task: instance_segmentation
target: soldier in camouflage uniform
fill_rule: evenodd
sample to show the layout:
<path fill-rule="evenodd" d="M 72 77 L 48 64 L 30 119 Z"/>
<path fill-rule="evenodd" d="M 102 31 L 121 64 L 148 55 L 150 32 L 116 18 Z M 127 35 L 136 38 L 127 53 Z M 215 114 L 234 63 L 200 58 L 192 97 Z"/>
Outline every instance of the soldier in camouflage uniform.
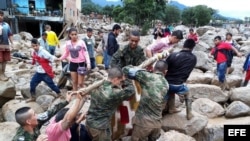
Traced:
<path fill-rule="evenodd" d="M 34 110 L 29 107 L 23 107 L 19 109 L 15 112 L 15 117 L 18 124 L 19 122 L 20 126 L 17 131 L 16 134 L 12 140 L 13 141 L 36 141 L 36 140 L 40 134 L 40 129 L 44 123 L 45 123 L 61 109 L 66 106 L 69 102 L 71 98 L 71 94 L 67 94 L 66 101 L 63 101 L 57 104 L 53 107 L 50 107 L 46 112 L 36 115 Z"/>
<path fill-rule="evenodd" d="M 131 97 L 135 92 L 134 88 L 131 82 L 127 82 L 130 80 L 125 80 L 125 78 L 123 74 L 121 69 L 117 67 L 114 67 L 109 69 L 108 76 L 108 80 L 104 81 L 103 85 L 101 86 L 97 89 L 92 91 L 91 94 L 91 103 L 88 112 L 86 122 L 86 126 L 88 131 L 92 137 L 92 141 L 111 141 L 111 119 L 117 108 L 121 103 L 122 101 L 127 99 Z"/>
<path fill-rule="evenodd" d="M 138 108 L 133 119 L 133 129 L 131 141 L 156 141 L 160 136 L 160 131 L 162 123 L 162 115 L 163 105 L 165 104 L 164 99 L 164 97 L 169 88 L 168 83 L 164 77 L 167 71 L 168 66 L 167 65 L 164 61 L 157 61 L 154 67 L 154 73 L 153 73 L 143 70 L 129 66 L 124 67 L 123 70 L 124 74 L 128 76 L 128 78 L 130 78 L 136 80 L 140 83 L 142 89 L 142 93 L 140 103 Z"/>
<path fill-rule="evenodd" d="M 111 61 L 111 67 L 117 66 L 122 68 L 123 67 L 129 65 L 137 66 L 141 64 L 142 62 L 146 60 L 146 58 L 144 54 L 143 48 L 141 48 L 138 44 L 140 40 L 140 36 L 138 31 L 132 31 L 130 35 L 129 44 L 125 46 L 125 47 L 121 49 L 121 48 L 114 54 L 113 55 Z"/>

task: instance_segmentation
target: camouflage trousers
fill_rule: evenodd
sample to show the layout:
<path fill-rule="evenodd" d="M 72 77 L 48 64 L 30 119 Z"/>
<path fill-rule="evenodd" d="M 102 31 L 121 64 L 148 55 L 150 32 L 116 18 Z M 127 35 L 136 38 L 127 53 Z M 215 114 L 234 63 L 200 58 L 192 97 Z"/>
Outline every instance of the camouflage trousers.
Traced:
<path fill-rule="evenodd" d="M 150 128 L 139 126 L 134 124 L 131 140 L 132 141 L 155 141 L 160 137 L 160 133 L 161 129 L 159 128 Z"/>
<path fill-rule="evenodd" d="M 111 138 L 111 132 L 110 128 L 106 129 L 99 129 L 91 128 L 88 126 L 86 126 L 88 132 L 92 138 L 92 141 L 109 141 L 113 140 Z"/>

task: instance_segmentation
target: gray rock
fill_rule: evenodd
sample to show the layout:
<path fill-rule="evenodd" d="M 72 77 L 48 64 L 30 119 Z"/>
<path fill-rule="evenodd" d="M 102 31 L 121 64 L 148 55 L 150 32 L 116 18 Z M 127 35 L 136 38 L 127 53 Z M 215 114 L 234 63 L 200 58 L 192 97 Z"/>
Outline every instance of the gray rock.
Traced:
<path fill-rule="evenodd" d="M 52 103 L 55 98 L 54 96 L 45 94 L 46 95 L 41 95 L 36 98 L 36 102 L 42 107 L 44 111 L 46 111 L 51 103 Z"/>
<path fill-rule="evenodd" d="M 1 123 L 0 124 L 0 141 L 12 141 L 13 137 L 14 137 L 19 126 L 19 124 L 15 122 L 3 122 Z"/>
<path fill-rule="evenodd" d="M 13 40 L 16 41 L 20 41 L 21 40 L 21 36 L 18 34 L 13 34 Z"/>
<path fill-rule="evenodd" d="M 212 66 L 212 63 L 208 57 L 208 54 L 204 53 L 206 52 L 198 51 L 193 51 L 193 54 L 198 58 L 197 61 L 195 68 L 198 68 L 204 71 L 204 72 L 210 70 L 211 70 Z"/>
<path fill-rule="evenodd" d="M 174 130 L 169 130 L 171 131 L 166 132 L 163 134 L 161 134 L 160 138 L 156 141 L 197 141 L 192 137 L 188 136 L 182 133 L 178 132 Z"/>
<path fill-rule="evenodd" d="M 37 113 L 42 113 L 44 111 L 41 107 L 40 105 L 35 102 L 31 102 L 27 103 L 25 101 L 15 100 L 11 100 L 9 101 L 3 105 L 2 110 L 5 121 L 15 121 L 15 114 L 16 110 L 22 107 L 30 107 Z"/>
<path fill-rule="evenodd" d="M 199 40 L 200 40 L 206 43 L 206 45 L 207 43 L 209 47 L 214 47 L 214 42 L 213 41 L 214 37 L 218 35 L 216 31 L 214 30 L 207 30 L 202 36 L 201 34 Z M 197 33 L 199 34 L 198 31 Z"/>
<path fill-rule="evenodd" d="M 7 81 L 0 81 L 1 85 L 0 86 L 0 107 L 1 107 L 8 101 L 14 98 L 16 94 L 15 86 L 14 82 L 10 79 Z"/>
<path fill-rule="evenodd" d="M 214 74 L 210 72 L 202 73 L 204 72 L 196 72 L 192 71 L 188 79 L 187 78 L 187 83 L 190 84 L 198 84 L 196 83 L 205 84 L 211 84 L 211 82 L 214 76 Z"/>
<path fill-rule="evenodd" d="M 233 89 L 230 91 L 231 98 L 230 96 L 231 101 L 241 101 L 249 106 L 250 106 L 250 87 L 241 87 Z"/>
<path fill-rule="evenodd" d="M 249 45 L 243 45 L 242 47 L 241 45 L 240 51 L 247 55 L 250 51 Z"/>
<path fill-rule="evenodd" d="M 211 119 L 208 120 L 208 123 L 206 127 L 195 135 L 193 137 L 198 141 L 224 141 L 224 125 L 231 125 L 233 124 L 238 125 L 238 124 L 242 125 L 246 125 L 250 124 L 250 116 L 246 117 L 243 117 L 231 119 L 227 119 L 223 117 L 222 117 Z"/>
<path fill-rule="evenodd" d="M 188 84 L 189 90 L 190 88 L 190 93 L 191 97 L 195 99 L 200 98 L 207 98 L 213 101 L 218 102 L 226 102 L 228 100 L 229 96 L 221 90 L 218 86 L 203 84 Z"/>
<path fill-rule="evenodd" d="M 228 118 L 232 118 L 244 116 L 249 115 L 250 111 L 250 107 L 244 103 L 240 101 L 235 101 L 233 102 L 226 108 L 226 112 L 225 117 Z"/>
<path fill-rule="evenodd" d="M 202 26 L 204 27 L 197 28 L 196 31 L 197 32 L 199 36 L 203 36 L 207 31 L 211 30 L 215 30 L 215 28 L 211 26 Z"/>
<path fill-rule="evenodd" d="M 199 41 L 196 45 L 194 49 L 194 51 L 200 51 L 205 52 L 209 52 L 209 51 L 211 47 L 206 43 L 200 40 Z"/>
<path fill-rule="evenodd" d="M 32 40 L 33 38 L 33 37 L 30 33 L 26 32 L 20 32 L 19 34 L 23 40 Z"/>
<path fill-rule="evenodd" d="M 38 97 L 38 96 L 46 94 L 53 95 L 53 91 L 44 83 L 40 83 L 36 88 L 36 97 Z M 21 89 L 21 94 L 22 94 L 24 98 L 30 97 L 31 96 L 30 92 L 30 88 L 29 84 L 24 85 Z"/>
<path fill-rule="evenodd" d="M 208 120 L 205 116 L 200 115 L 197 113 L 193 112 L 194 116 L 191 120 L 187 120 L 186 117 L 186 110 L 182 110 L 181 112 L 173 114 L 168 114 L 163 117 L 162 129 L 166 132 L 167 131 L 172 130 L 176 130 L 182 133 L 187 134 L 187 135 L 192 136 L 201 130 L 206 127 Z"/>
<path fill-rule="evenodd" d="M 231 88 L 240 87 L 241 86 L 242 78 L 242 76 L 236 75 L 231 74 L 233 75 L 229 75 L 226 77 L 227 85 L 228 83 L 230 90 Z M 213 78 L 211 84 L 214 85 L 219 86 L 219 81 L 217 76 Z"/>
<path fill-rule="evenodd" d="M 192 103 L 192 107 L 193 111 L 194 111 L 200 114 L 208 117 L 209 118 L 213 118 L 218 117 L 224 115 L 225 111 L 223 107 L 217 103 L 209 99 L 205 98 L 200 98 L 196 100 Z"/>

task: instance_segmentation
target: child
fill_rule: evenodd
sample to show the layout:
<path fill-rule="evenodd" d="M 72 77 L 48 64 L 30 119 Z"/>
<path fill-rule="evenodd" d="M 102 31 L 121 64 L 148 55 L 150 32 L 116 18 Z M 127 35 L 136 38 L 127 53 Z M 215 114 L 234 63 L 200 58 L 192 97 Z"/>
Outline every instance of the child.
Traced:
<path fill-rule="evenodd" d="M 248 82 L 250 79 L 250 52 L 246 58 L 243 68 L 243 73 L 246 71 L 245 79 L 243 83 L 243 86 L 247 86 Z"/>

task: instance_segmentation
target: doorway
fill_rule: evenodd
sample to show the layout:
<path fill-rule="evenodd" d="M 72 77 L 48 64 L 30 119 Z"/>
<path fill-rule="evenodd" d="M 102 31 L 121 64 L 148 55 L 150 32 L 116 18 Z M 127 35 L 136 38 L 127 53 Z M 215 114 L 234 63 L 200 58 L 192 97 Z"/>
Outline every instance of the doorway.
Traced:
<path fill-rule="evenodd" d="M 29 7 L 29 13 L 32 14 L 36 8 L 35 1 L 36 0 L 30 0 L 28 1 Z"/>

